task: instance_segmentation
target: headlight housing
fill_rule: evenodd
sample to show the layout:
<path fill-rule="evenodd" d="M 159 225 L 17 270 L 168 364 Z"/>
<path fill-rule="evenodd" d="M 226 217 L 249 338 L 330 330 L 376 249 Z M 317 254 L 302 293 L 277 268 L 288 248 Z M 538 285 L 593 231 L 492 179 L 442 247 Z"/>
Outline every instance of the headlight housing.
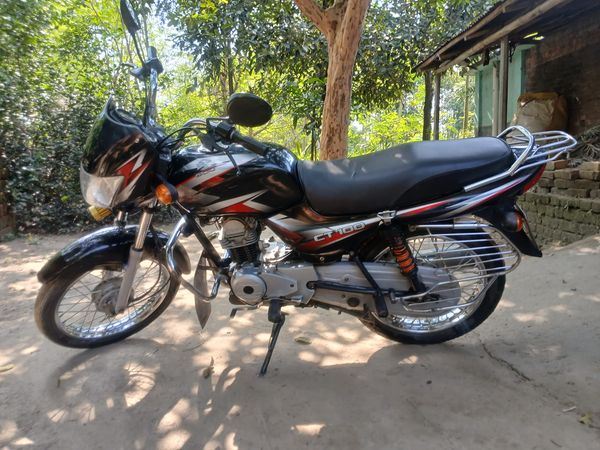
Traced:
<path fill-rule="evenodd" d="M 112 208 L 116 196 L 120 189 L 124 179 L 124 176 L 101 177 L 90 174 L 80 167 L 80 181 L 82 193 L 84 198 L 87 203 L 93 206 L 105 208 Z"/>

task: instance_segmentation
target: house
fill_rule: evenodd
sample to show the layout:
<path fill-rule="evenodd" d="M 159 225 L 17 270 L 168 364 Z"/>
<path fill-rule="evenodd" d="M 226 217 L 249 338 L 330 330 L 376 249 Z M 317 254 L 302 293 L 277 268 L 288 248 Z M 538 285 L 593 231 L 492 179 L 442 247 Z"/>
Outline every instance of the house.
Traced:
<path fill-rule="evenodd" d="M 439 128 L 439 86 L 444 72 L 459 64 L 470 68 L 469 73 L 475 76 L 477 135 L 496 135 L 510 123 L 517 108 L 517 100 L 524 92 L 554 92 L 566 96 L 568 119 L 567 132 L 578 134 L 594 126 L 600 125 L 600 0 L 505 0 L 498 3 L 466 29 L 443 44 L 416 67 L 421 71 L 432 71 L 435 75 L 434 110 L 434 136 Z"/>

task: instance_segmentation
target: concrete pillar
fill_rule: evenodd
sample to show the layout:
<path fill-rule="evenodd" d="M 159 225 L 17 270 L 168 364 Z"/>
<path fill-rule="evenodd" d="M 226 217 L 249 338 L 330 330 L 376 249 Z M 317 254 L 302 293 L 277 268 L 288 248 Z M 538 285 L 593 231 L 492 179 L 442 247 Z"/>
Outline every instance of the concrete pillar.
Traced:
<path fill-rule="evenodd" d="M 500 62 L 499 85 L 499 103 L 498 132 L 503 131 L 507 126 L 507 114 L 508 92 L 509 62 L 509 43 L 507 35 L 500 42 Z"/>
<path fill-rule="evenodd" d="M 499 74 L 498 65 L 495 61 L 492 65 L 492 135 L 495 136 L 499 134 L 499 94 Z"/>
<path fill-rule="evenodd" d="M 433 140 L 439 140 L 440 116 L 440 104 L 441 82 L 441 73 L 436 73 L 434 80 L 434 109 L 433 132 Z"/>

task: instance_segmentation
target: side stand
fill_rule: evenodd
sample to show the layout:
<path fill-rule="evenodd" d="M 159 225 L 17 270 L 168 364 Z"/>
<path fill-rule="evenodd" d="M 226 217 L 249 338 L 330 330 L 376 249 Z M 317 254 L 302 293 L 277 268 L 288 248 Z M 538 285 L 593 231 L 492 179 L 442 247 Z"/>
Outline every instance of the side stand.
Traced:
<path fill-rule="evenodd" d="M 271 335 L 269 341 L 267 353 L 266 355 L 259 373 L 260 377 L 265 375 L 272 356 L 273 351 L 277 342 L 278 337 L 282 327 L 283 327 L 285 320 L 285 314 L 281 312 L 281 300 L 272 300 L 269 305 L 268 316 L 268 320 L 273 323 Z"/>

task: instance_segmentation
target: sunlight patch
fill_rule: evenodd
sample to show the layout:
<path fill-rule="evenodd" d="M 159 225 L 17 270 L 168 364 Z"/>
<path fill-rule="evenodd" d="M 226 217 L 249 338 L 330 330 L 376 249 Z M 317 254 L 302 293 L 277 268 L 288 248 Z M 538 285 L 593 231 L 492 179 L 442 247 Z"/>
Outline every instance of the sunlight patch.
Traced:
<path fill-rule="evenodd" d="M 524 323 L 531 322 L 539 324 L 546 322 L 546 318 L 541 315 L 537 313 L 516 313 L 512 316 L 519 322 L 523 322 Z"/>
<path fill-rule="evenodd" d="M 164 438 L 162 438 L 158 443 L 157 449 L 161 449 L 170 450 L 181 449 L 189 439 L 191 435 L 188 431 L 184 430 L 177 430 L 169 432 Z"/>
<path fill-rule="evenodd" d="M 398 362 L 398 365 L 412 365 L 417 363 L 419 358 L 418 357 L 417 355 L 412 355 L 403 359 Z"/>
<path fill-rule="evenodd" d="M 291 430 L 304 435 L 312 436 L 316 436 L 320 434 L 321 430 L 325 427 L 325 423 L 309 423 L 307 424 L 299 424 L 291 426 Z"/>

